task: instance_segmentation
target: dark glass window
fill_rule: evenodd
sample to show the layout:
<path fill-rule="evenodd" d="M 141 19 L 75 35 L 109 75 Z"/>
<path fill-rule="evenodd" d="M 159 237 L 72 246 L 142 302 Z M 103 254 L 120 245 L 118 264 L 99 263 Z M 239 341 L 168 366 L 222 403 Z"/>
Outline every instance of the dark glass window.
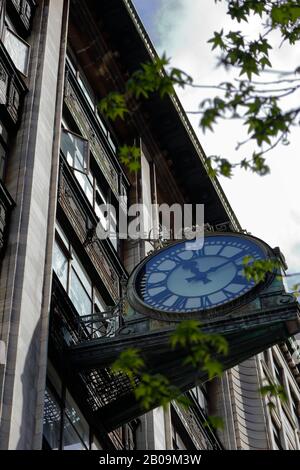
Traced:
<path fill-rule="evenodd" d="M 60 447 L 61 431 L 61 407 L 58 402 L 53 392 L 50 391 L 48 386 L 45 391 L 43 430 L 44 436 L 50 448 L 57 451 Z"/>

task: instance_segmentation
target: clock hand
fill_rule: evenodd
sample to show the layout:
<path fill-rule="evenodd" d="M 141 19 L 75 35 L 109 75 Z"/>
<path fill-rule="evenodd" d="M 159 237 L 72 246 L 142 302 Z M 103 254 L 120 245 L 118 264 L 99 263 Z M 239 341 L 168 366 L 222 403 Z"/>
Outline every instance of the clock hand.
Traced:
<path fill-rule="evenodd" d="M 211 280 L 207 278 L 207 276 L 206 272 L 201 272 L 198 267 L 196 262 L 194 261 L 188 261 L 184 263 L 183 267 L 184 269 L 188 269 L 195 275 L 192 277 L 187 279 L 188 282 L 201 281 L 203 281 L 205 284 L 211 282 Z"/>
<path fill-rule="evenodd" d="M 217 271 L 218 269 L 223 267 L 230 263 L 232 263 L 232 260 L 229 260 L 224 263 L 220 265 L 210 268 L 205 272 L 206 274 Z"/>

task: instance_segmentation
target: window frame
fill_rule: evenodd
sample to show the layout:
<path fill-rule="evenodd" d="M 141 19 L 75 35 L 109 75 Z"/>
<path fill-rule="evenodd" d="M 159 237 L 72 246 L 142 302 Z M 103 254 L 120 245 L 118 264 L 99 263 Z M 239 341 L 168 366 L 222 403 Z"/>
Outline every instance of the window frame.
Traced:
<path fill-rule="evenodd" d="M 67 127 L 66 128 L 65 123 L 62 122 L 61 132 L 63 133 L 70 134 L 86 143 L 87 146 L 86 151 L 86 169 L 82 171 L 74 166 L 75 157 L 73 156 L 72 155 L 73 161 L 73 165 L 70 164 L 66 155 L 62 147 L 62 137 L 61 140 L 60 145 L 60 149 L 62 152 L 64 156 L 66 161 L 70 167 L 73 171 L 77 171 L 82 174 L 87 176 L 88 178 L 90 171 L 90 145 L 88 139 L 85 138 L 81 135 L 71 130 Z"/>
<path fill-rule="evenodd" d="M 5 18 L 1 36 L 2 42 L 15 67 L 23 76 L 27 78 L 28 76 L 29 68 L 31 53 L 31 48 L 30 44 L 21 37 L 17 32 L 12 29 L 12 27 L 7 24 L 6 20 Z M 6 35 L 7 31 L 8 31 L 27 47 L 28 55 L 27 53 L 26 67 L 24 71 L 20 70 L 13 59 L 5 43 L 6 39 Z"/>

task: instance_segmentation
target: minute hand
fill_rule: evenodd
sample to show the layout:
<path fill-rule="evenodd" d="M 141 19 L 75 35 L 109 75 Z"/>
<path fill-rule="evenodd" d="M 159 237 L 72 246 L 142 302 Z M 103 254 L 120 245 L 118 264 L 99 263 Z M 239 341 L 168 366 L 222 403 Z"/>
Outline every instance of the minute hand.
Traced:
<path fill-rule="evenodd" d="M 204 273 L 206 274 L 210 274 L 208 273 L 214 272 L 230 263 L 234 262 L 231 260 L 230 260 L 222 264 L 215 267 L 213 267 L 209 269 Z"/>

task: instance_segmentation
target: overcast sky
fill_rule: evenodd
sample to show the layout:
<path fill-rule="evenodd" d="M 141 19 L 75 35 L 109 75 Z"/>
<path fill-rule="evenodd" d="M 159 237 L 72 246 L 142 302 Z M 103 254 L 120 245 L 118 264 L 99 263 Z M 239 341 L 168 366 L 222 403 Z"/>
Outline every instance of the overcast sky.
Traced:
<path fill-rule="evenodd" d="M 271 167 L 271 175 L 260 177 L 244 171 L 237 171 L 231 179 L 219 178 L 224 190 L 243 228 L 266 241 L 273 247 L 279 246 L 286 257 L 291 272 L 300 272 L 300 236 L 299 178 L 300 170 L 300 127 L 291 132 L 290 146 L 281 146 L 269 153 L 268 162 Z M 172 60 L 172 65 L 181 68 L 193 77 L 196 84 L 216 84 L 229 78 L 224 70 L 216 67 L 216 56 L 212 53 L 207 41 L 219 29 L 245 29 L 245 23 L 234 27 L 224 8 L 223 2 L 216 4 L 214 0 L 133 0 L 139 14 L 159 54 L 165 51 Z M 199 117 L 189 115 L 206 155 L 220 155 L 236 161 L 251 153 L 251 148 L 242 148 L 237 152 L 235 148 L 237 141 L 244 140 L 245 136 L 242 126 L 232 121 L 221 122 L 215 128 L 214 133 L 210 132 L 203 134 L 199 126 Z M 278 50 L 274 48 L 272 59 L 273 66 L 280 70 L 293 70 L 300 65 L 299 49 L 281 46 Z M 209 95 L 207 90 L 186 89 L 177 91 L 186 111 L 197 110 L 199 102 Z M 258 31 L 259 24 L 253 19 L 247 27 L 247 34 L 251 35 Z M 294 96 L 288 105 L 292 106 L 296 99 Z M 293 279 L 293 284 L 300 281 L 300 277 Z M 275 43 L 279 45 L 280 41 L 275 37 Z"/>

